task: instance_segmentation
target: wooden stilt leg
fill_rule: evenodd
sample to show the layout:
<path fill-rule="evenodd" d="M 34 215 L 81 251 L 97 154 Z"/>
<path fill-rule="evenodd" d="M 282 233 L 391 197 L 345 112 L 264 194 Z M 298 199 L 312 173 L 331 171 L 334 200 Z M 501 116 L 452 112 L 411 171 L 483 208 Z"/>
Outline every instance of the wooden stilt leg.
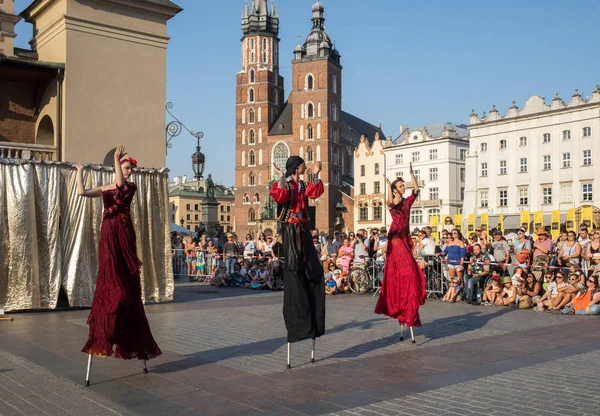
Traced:
<path fill-rule="evenodd" d="M 400 341 L 404 341 L 403 340 L 404 324 L 400 324 Z"/>
<path fill-rule="evenodd" d="M 92 359 L 93 355 L 91 354 L 89 354 L 87 369 L 86 374 L 86 378 L 85 385 L 86 387 L 90 385 L 90 376 L 92 363 Z"/>
<path fill-rule="evenodd" d="M 314 363 L 315 361 L 315 354 L 316 340 L 314 337 L 312 340 L 311 363 Z"/>
<path fill-rule="evenodd" d="M 412 342 L 413 344 L 416 343 L 415 336 L 414 338 L 413 328 L 411 327 L 409 328 L 410 330 Z"/>
<path fill-rule="evenodd" d="M 147 366 L 146 362 L 147 364 L 146 360 L 143 361 L 144 367 L 143 372 L 147 374 L 148 372 Z"/>
<path fill-rule="evenodd" d="M 291 344 L 292 343 L 288 342 L 287 347 L 287 369 L 291 369 Z"/>

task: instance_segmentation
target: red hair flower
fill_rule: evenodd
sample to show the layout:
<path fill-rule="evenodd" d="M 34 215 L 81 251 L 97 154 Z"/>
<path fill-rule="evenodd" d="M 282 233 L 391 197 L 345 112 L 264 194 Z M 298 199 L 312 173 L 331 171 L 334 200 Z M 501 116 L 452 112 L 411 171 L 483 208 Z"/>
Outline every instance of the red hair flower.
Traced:
<path fill-rule="evenodd" d="M 120 161 L 121 165 L 127 162 L 131 163 L 131 165 L 135 168 L 137 168 L 137 161 L 131 157 L 123 159 Z"/>

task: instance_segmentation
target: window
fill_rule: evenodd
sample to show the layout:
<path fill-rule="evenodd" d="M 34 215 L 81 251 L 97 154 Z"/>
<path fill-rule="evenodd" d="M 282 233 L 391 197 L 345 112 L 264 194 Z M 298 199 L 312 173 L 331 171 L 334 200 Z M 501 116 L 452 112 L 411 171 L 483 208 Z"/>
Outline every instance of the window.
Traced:
<path fill-rule="evenodd" d="M 333 142 L 337 143 L 339 142 L 338 137 L 338 131 L 337 127 L 333 127 L 333 135 L 332 133 L 333 138 Z"/>
<path fill-rule="evenodd" d="M 571 131 L 569 130 L 566 130 L 562 131 L 562 139 L 563 141 L 567 141 L 571 139 Z"/>
<path fill-rule="evenodd" d="M 566 203 L 571 203 L 572 201 L 572 184 L 568 183 L 569 184 L 562 184 L 561 187 L 561 202 Z"/>
<path fill-rule="evenodd" d="M 255 133 L 253 129 L 252 128 L 249 132 L 248 140 L 248 144 L 251 145 L 255 145 Z"/>
<path fill-rule="evenodd" d="M 488 176 L 488 167 L 487 162 L 483 162 L 482 164 L 481 162 L 481 175 L 479 176 L 486 177 Z"/>
<path fill-rule="evenodd" d="M 434 188 L 430 188 L 429 193 L 429 200 L 438 200 L 439 198 L 439 192 L 437 187 L 432 187 Z"/>
<path fill-rule="evenodd" d="M 362 221 L 367 221 L 368 219 L 368 207 L 364 206 L 359 208 L 359 220 Z"/>
<path fill-rule="evenodd" d="M 591 202 L 593 198 L 592 185 L 593 184 L 583 184 L 582 187 L 582 200 L 584 201 Z"/>
<path fill-rule="evenodd" d="M 251 88 L 249 90 L 248 102 L 253 103 L 255 100 L 255 95 L 254 90 L 255 89 Z"/>
<path fill-rule="evenodd" d="M 591 150 L 584 150 L 583 153 L 583 166 L 588 166 L 592 165 L 592 157 Z"/>
<path fill-rule="evenodd" d="M 365 195 L 366 193 L 366 183 L 360 183 L 360 193 L 361 195 Z"/>
<path fill-rule="evenodd" d="M 433 217 L 438 217 L 438 220 L 440 215 L 440 210 L 438 209 L 430 209 L 428 212 L 428 222 L 431 223 Z"/>
<path fill-rule="evenodd" d="M 307 108 L 307 118 L 314 118 L 314 105 L 312 103 L 308 103 Z"/>
<path fill-rule="evenodd" d="M 486 152 L 488 148 L 488 144 L 485 142 L 484 142 L 480 144 L 480 152 Z"/>
<path fill-rule="evenodd" d="M 499 149 L 502 150 L 506 149 L 507 147 L 507 142 L 504 138 L 503 140 L 500 140 L 499 145 Z"/>
<path fill-rule="evenodd" d="M 366 170 L 365 165 L 362 165 L 360 166 L 361 176 L 365 176 L 365 174 Z"/>
<path fill-rule="evenodd" d="M 465 189 L 464 187 L 461 187 L 460 192 L 460 200 L 463 201 L 464 201 Z"/>
<path fill-rule="evenodd" d="M 411 211 L 411 224 L 421 224 L 423 221 L 423 211 L 419 209 L 415 209 Z"/>
<path fill-rule="evenodd" d="M 221 215 L 220 219 L 221 217 L 221 222 L 224 222 L 224 215 Z"/>
<path fill-rule="evenodd" d="M 197 211 L 199 210 L 199 204 L 195 204 L 194 206 L 194 210 Z"/>
<path fill-rule="evenodd" d="M 590 137 L 591 135 L 591 128 L 589 127 L 584 127 L 583 130 L 583 137 Z"/>
<path fill-rule="evenodd" d="M 246 173 L 242 173 L 242 177 L 241 182 L 242 182 L 242 186 L 246 186 Z"/>
<path fill-rule="evenodd" d="M 570 168 L 571 166 L 571 156 L 569 152 L 565 153 L 562 153 L 562 167 L 565 168 Z"/>
<path fill-rule="evenodd" d="M 260 203 L 260 195 L 259 193 L 255 193 L 254 198 L 254 202 L 256 203 Z"/>
<path fill-rule="evenodd" d="M 429 159 L 432 160 L 437 160 L 438 158 L 438 150 L 436 149 L 431 149 L 429 152 Z"/>
<path fill-rule="evenodd" d="M 506 175 L 507 173 L 507 164 L 506 160 L 501 160 L 500 163 L 500 175 Z"/>
<path fill-rule="evenodd" d="M 412 162 L 419 162 L 420 160 L 420 152 L 412 152 Z"/>
<path fill-rule="evenodd" d="M 249 223 L 253 223 L 256 222 L 256 217 L 255 210 L 252 208 L 250 208 L 248 212 L 248 221 Z"/>
<path fill-rule="evenodd" d="M 376 182 L 374 182 L 374 193 L 377 194 L 381 193 L 380 186 L 380 182 L 378 181 Z"/>
<path fill-rule="evenodd" d="M 254 69 L 251 69 L 249 73 L 249 81 L 250 83 L 254 83 L 255 81 L 255 73 Z"/>
<path fill-rule="evenodd" d="M 546 144 L 551 142 L 551 134 L 549 133 L 544 133 L 543 136 L 543 143 Z"/>
<path fill-rule="evenodd" d="M 258 174 L 258 185 L 263 185 L 263 182 L 262 177 L 263 173 L 261 170 Z"/>
<path fill-rule="evenodd" d="M 331 116 L 334 121 L 337 121 L 338 119 L 338 113 L 336 104 L 333 104 L 332 107 Z"/>
<path fill-rule="evenodd" d="M 520 137 L 519 140 L 519 146 L 522 147 L 526 147 L 527 145 L 527 137 Z"/>
<path fill-rule="evenodd" d="M 253 172 L 252 171 L 249 175 L 249 186 L 254 186 L 256 185 L 255 180 L 255 176 Z"/>
<path fill-rule="evenodd" d="M 429 180 L 432 181 L 437 181 L 438 179 L 438 168 L 430 168 L 429 171 Z"/>
<path fill-rule="evenodd" d="M 249 197 L 247 193 L 246 192 L 243 196 L 243 202 L 244 204 L 249 203 Z"/>
<path fill-rule="evenodd" d="M 254 63 L 255 61 L 255 39 L 251 39 L 251 47 L 250 45 L 251 51 L 251 63 Z"/>
<path fill-rule="evenodd" d="M 402 164 L 403 162 L 403 155 L 401 154 L 396 154 L 395 157 L 395 163 L 398 164 Z"/>
<path fill-rule="evenodd" d="M 337 85 L 337 77 L 334 75 L 332 79 L 332 89 L 335 94 L 337 94 L 338 90 Z"/>
<path fill-rule="evenodd" d="M 314 132 L 313 128 L 311 124 L 310 123 L 307 127 L 306 132 L 306 139 L 308 140 L 312 140 L 314 137 Z"/>
<path fill-rule="evenodd" d="M 500 207 L 504 207 L 508 206 L 508 201 L 507 190 L 500 190 L 499 193 L 499 205 Z"/>
<path fill-rule="evenodd" d="M 543 170 L 550 170 L 552 169 L 551 156 L 552 155 L 544 155 L 543 158 Z"/>
<path fill-rule="evenodd" d="M 519 188 L 519 205 L 528 205 L 528 188 Z"/>
<path fill-rule="evenodd" d="M 466 160 L 467 150 L 465 149 L 461 149 L 460 152 L 460 160 Z"/>
<path fill-rule="evenodd" d="M 373 207 L 373 219 L 376 220 L 381 220 L 382 218 L 382 207 L 380 206 L 377 206 Z"/>
<path fill-rule="evenodd" d="M 306 79 L 306 90 L 313 90 L 314 86 L 314 80 L 313 76 L 309 74 Z"/>
<path fill-rule="evenodd" d="M 414 170 L 415 179 L 418 181 L 420 180 L 420 170 Z"/>
<path fill-rule="evenodd" d="M 262 46 L 262 62 L 265 63 L 267 62 L 267 39 L 263 39 Z"/>
<path fill-rule="evenodd" d="M 250 108 L 248 111 L 248 121 L 250 124 L 255 123 L 255 112 L 253 108 Z"/>
<path fill-rule="evenodd" d="M 380 173 L 380 166 L 378 162 L 377 164 L 376 162 L 374 171 L 375 175 L 381 174 Z"/>
<path fill-rule="evenodd" d="M 480 207 L 483 208 L 488 208 L 488 191 L 480 191 Z"/>
<path fill-rule="evenodd" d="M 543 204 L 552 204 L 552 187 L 543 187 Z"/>
<path fill-rule="evenodd" d="M 191 214 L 187 214 L 186 216 L 186 220 L 189 221 L 191 221 Z"/>
<path fill-rule="evenodd" d="M 464 168 L 460 168 L 460 181 L 463 182 L 465 181 L 466 177 L 466 169 Z"/>
<path fill-rule="evenodd" d="M 273 161 L 277 166 L 281 168 L 285 167 L 286 162 L 289 157 L 289 152 L 288 148 L 284 143 L 280 142 L 275 147 L 273 150 Z M 274 171 L 271 173 L 274 174 Z"/>
<path fill-rule="evenodd" d="M 313 151 L 311 147 L 308 147 L 306 153 L 306 158 L 308 162 L 312 162 L 313 160 Z"/>
<path fill-rule="evenodd" d="M 186 210 L 189 210 L 187 211 L 191 210 L 191 204 L 186 204 Z"/>
<path fill-rule="evenodd" d="M 249 154 L 249 161 L 248 166 L 255 166 L 255 152 L 252 150 L 250 150 L 248 156 Z"/>
<path fill-rule="evenodd" d="M 523 173 L 527 172 L 528 170 L 527 158 L 520 158 L 520 172 Z"/>

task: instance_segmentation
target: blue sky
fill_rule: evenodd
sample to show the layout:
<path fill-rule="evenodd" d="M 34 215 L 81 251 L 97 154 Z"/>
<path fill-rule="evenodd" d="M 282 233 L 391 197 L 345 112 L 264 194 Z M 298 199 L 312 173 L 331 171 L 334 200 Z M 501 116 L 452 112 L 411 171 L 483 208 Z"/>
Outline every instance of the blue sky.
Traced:
<path fill-rule="evenodd" d="M 577 87 L 585 98 L 600 81 L 600 57 L 595 46 L 600 3 L 595 0 L 570 2 L 540 0 L 489 2 L 466 0 L 369 0 L 322 0 L 325 6 L 326 30 L 337 42 L 343 65 L 343 109 L 375 124 L 382 123 L 384 132 L 395 137 L 401 124 L 412 127 L 439 121 L 466 123 L 472 107 L 480 114 L 496 105 L 502 115 L 513 101 L 520 107 L 530 95 L 537 94 L 550 100 L 557 91 L 566 101 Z M 203 130 L 202 150 L 207 156 L 206 173 L 211 173 L 216 182 L 232 186 L 234 181 L 235 119 L 235 75 L 240 69 L 241 12 L 244 0 L 175 0 L 184 10 L 169 22 L 168 32 L 171 37 L 168 53 L 167 98 L 174 103 L 173 113 L 193 130 Z M 286 79 L 286 96 L 289 92 L 292 52 L 300 35 L 303 41 L 309 32 L 312 0 L 277 0 L 280 17 L 280 71 Z M 172 175 L 192 174 L 190 159 L 196 140 L 182 133 L 174 142 L 166 160 Z M 28 47 L 32 27 L 21 22 L 17 27 L 17 46 Z M 16 10 L 21 11 L 30 0 L 16 0 Z"/>

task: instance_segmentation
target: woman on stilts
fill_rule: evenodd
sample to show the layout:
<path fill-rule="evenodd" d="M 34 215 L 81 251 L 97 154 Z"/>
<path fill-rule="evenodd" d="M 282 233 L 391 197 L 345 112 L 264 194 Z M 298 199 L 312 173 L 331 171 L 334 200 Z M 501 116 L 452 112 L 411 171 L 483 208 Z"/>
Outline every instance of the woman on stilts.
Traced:
<path fill-rule="evenodd" d="M 419 192 L 419 186 L 410 163 L 410 170 L 413 186 L 413 191 L 409 197 L 404 198 L 405 184 L 402 178 L 398 178 L 391 184 L 388 178 L 385 178 L 388 185 L 388 194 L 386 203 L 392 216 L 392 222 L 388 234 L 386 261 L 380 295 L 374 313 L 386 315 L 399 321 L 401 328 L 401 341 L 403 337 L 403 328 L 408 327 L 411 332 L 412 343 L 415 342 L 412 327 L 421 325 L 418 312 L 419 307 L 425 303 L 426 297 L 426 291 L 425 276 L 412 255 L 413 249 L 409 226 L 410 210 Z"/>
<path fill-rule="evenodd" d="M 306 166 L 303 159 L 297 156 L 293 156 L 287 159 L 285 175 L 275 163 L 274 167 L 281 180 L 273 183 L 270 194 L 278 205 L 277 210 L 277 218 L 281 226 L 280 234 L 282 238 L 284 262 L 284 294 L 283 313 L 287 331 L 288 347 L 287 369 L 291 368 L 290 358 L 291 352 L 291 343 L 310 338 L 314 339 L 311 360 L 314 363 L 315 339 L 325 333 L 325 306 L 324 273 L 318 254 L 316 253 L 309 228 L 308 199 L 317 199 L 324 193 L 324 186 L 318 176 L 322 168 L 321 162 L 317 162 L 313 169 L 313 180 L 307 184 L 299 177 L 306 172 Z"/>
<path fill-rule="evenodd" d="M 83 164 L 77 163 L 77 189 L 80 196 L 92 198 L 102 197 L 104 208 L 100 235 L 98 257 L 99 266 L 91 312 L 87 321 L 89 328 L 89 339 L 81 351 L 89 354 L 86 385 L 89 385 L 89 378 L 92 356 L 108 357 L 114 354 L 116 358 L 144 360 L 144 372 L 147 372 L 145 361 L 160 356 L 161 352 L 151 333 L 144 309 L 141 296 L 140 273 L 141 262 L 137 256 L 135 233 L 130 215 L 130 206 L 137 188 L 135 183 L 128 181 L 137 162 L 131 157 L 125 158 L 125 148 L 121 145 L 115 149 L 114 160 L 115 180 L 110 184 L 94 189 L 85 189 L 83 178 Z"/>

